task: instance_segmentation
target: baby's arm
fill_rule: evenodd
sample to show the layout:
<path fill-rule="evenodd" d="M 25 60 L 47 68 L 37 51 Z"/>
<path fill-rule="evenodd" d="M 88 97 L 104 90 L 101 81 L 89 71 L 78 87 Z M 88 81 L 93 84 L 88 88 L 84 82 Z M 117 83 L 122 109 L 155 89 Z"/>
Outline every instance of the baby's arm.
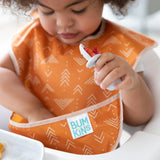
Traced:
<path fill-rule="evenodd" d="M 0 104 L 10 110 L 17 113 L 18 114 L 25 118 L 30 122 L 38 121 L 41 120 L 54 117 L 54 115 L 47 110 L 42 104 L 39 99 L 26 89 L 20 80 L 20 78 L 16 75 L 14 67 L 11 59 L 8 53 L 2 59 L 0 59 Z"/>
<path fill-rule="evenodd" d="M 151 117 L 153 113 L 154 109 L 154 103 L 152 95 L 148 87 L 145 82 L 143 77 L 143 73 L 136 73 L 135 71 L 135 76 L 137 80 L 136 80 L 137 82 L 133 88 L 128 90 L 121 90 L 124 107 L 124 120 L 127 124 L 134 125 L 139 125 L 144 123 L 148 121 Z"/>
<path fill-rule="evenodd" d="M 148 121 L 151 117 L 153 113 L 154 107 L 153 97 L 152 96 L 143 78 L 142 73 L 136 73 L 128 63 L 121 57 L 114 55 L 110 53 L 105 53 L 97 60 L 95 68 L 96 69 L 95 80 L 98 85 L 100 85 L 101 88 L 105 89 L 114 81 L 118 78 L 120 78 L 121 82 L 115 85 L 115 89 L 119 89 L 121 91 L 122 99 L 124 106 L 124 118 L 125 122 L 131 125 L 139 125 L 144 123 Z"/>

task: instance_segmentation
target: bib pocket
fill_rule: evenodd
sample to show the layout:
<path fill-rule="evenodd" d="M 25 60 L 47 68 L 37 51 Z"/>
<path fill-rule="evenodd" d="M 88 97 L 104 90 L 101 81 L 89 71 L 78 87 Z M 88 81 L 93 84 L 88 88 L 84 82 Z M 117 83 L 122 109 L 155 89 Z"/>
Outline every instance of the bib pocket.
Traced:
<path fill-rule="evenodd" d="M 119 94 L 118 94 L 102 102 L 84 109 L 68 114 L 36 122 L 32 123 L 21 123 L 15 122 L 11 117 L 9 124 L 10 131 L 41 141 L 45 145 L 43 146 L 67 152 L 87 155 L 93 154 L 97 154 L 109 152 L 117 147 L 122 128 L 122 120 L 123 122 L 122 113 L 122 106 L 119 98 Z"/>

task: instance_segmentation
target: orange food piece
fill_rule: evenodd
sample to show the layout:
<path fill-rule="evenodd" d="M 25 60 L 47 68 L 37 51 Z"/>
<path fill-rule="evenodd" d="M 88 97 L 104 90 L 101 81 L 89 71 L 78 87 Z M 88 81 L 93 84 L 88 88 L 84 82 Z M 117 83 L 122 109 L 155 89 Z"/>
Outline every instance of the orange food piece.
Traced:
<path fill-rule="evenodd" d="M 2 152 L 3 152 L 5 148 L 3 144 L 1 142 L 0 145 L 0 160 L 2 156 Z"/>

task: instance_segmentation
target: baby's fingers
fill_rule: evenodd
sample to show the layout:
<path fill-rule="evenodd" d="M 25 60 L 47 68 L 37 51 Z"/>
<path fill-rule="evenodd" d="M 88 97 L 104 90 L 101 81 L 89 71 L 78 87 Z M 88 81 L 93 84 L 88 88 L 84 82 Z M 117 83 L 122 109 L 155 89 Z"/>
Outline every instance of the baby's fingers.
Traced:
<path fill-rule="evenodd" d="M 110 53 L 103 53 L 97 61 L 95 67 L 95 71 L 98 71 L 96 72 L 100 71 L 105 64 L 115 59 L 115 55 Z"/>
<path fill-rule="evenodd" d="M 126 90 L 133 88 L 134 85 L 133 80 L 131 77 L 125 76 L 124 76 L 122 81 L 120 81 L 122 82 L 117 84 L 116 83 L 115 88 L 120 90 L 121 89 L 128 89 Z"/>
<path fill-rule="evenodd" d="M 102 83 L 98 83 L 98 86 L 99 84 L 102 89 L 107 89 L 112 83 L 118 79 L 122 79 L 120 78 L 123 77 L 124 74 L 122 73 L 119 67 L 116 68 L 109 73 L 101 82 Z M 118 84 L 120 82 L 119 80 Z M 116 87 L 115 89 L 117 89 Z"/>

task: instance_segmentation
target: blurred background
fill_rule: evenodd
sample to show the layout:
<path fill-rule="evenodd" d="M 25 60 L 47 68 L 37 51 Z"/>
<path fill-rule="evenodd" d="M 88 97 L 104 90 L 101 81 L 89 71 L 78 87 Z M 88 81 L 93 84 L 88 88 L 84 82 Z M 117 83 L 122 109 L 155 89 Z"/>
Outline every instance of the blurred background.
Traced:
<path fill-rule="evenodd" d="M 119 18 L 114 15 L 111 10 L 107 5 L 104 8 L 104 17 L 120 24 L 130 28 L 134 30 L 142 33 L 155 39 L 159 41 L 160 33 L 160 1 L 158 0 L 136 0 L 136 2 L 132 4 L 128 11 L 128 15 L 123 18 Z"/>
<path fill-rule="evenodd" d="M 129 28 L 142 33 L 152 38 L 158 42 L 159 44 L 160 42 L 160 0 L 137 0 L 128 11 L 128 15 L 122 18 L 114 15 L 108 5 L 105 6 L 104 9 L 103 17 L 110 20 Z M 8 10 L 0 6 L 0 46 L 0 58 L 4 55 L 5 51 L 10 47 L 10 40 L 12 36 L 12 34 L 19 31 L 24 26 L 32 20 L 28 17 L 22 16 L 23 15 L 17 16 L 13 14 Z M 122 138 L 122 143 L 126 141 L 129 137 L 129 136 L 130 135 L 125 132 L 124 131 Z M 1 115 L 1 113 L 0 114 L 0 122 L 7 122 L 9 117 Z M 2 109 L 4 113 L 4 107 L 0 106 L 0 112 Z M 5 110 L 6 114 L 11 114 L 6 110 Z M 4 124 L 4 127 L 8 125 Z M 160 52 L 160 47 L 159 50 Z"/>

